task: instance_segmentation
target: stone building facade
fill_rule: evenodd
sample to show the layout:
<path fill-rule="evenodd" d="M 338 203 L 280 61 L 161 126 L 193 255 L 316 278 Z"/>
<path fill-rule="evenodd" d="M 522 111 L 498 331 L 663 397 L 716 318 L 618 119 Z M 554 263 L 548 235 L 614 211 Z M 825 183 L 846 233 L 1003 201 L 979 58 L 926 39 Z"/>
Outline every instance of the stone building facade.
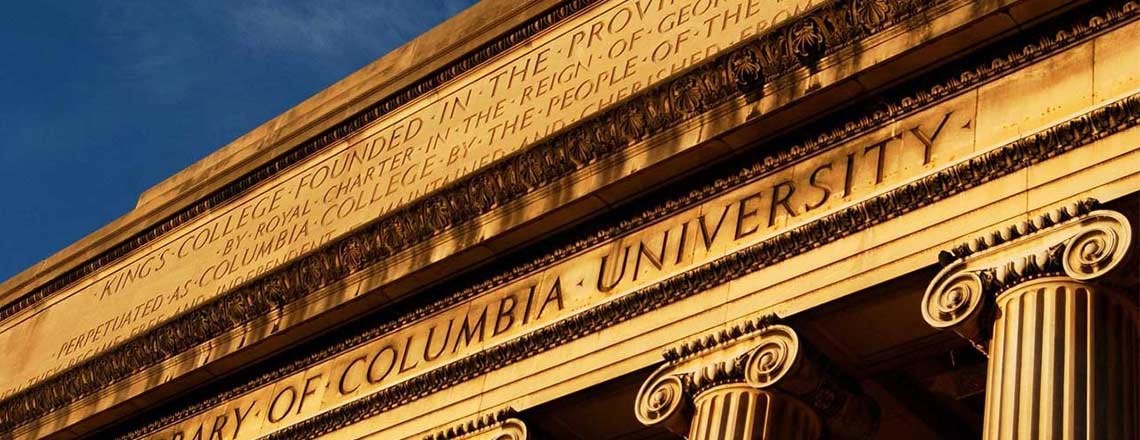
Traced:
<path fill-rule="evenodd" d="M 1134 1 L 970 0 L 485 0 L 140 195 L 136 209 L 0 286 L 0 438 L 329 439 L 1120 439 L 1140 438 L 1140 340 L 1137 241 L 1133 233 L 1140 212 L 1140 4 Z"/>

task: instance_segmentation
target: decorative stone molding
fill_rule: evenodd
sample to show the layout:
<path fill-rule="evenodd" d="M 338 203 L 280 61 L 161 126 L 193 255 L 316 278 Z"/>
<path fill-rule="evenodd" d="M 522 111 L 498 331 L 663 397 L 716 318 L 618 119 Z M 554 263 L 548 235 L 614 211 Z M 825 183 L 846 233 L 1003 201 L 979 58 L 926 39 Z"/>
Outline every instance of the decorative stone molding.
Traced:
<path fill-rule="evenodd" d="M 634 411 L 639 421 L 648 426 L 662 426 L 677 434 L 694 439 L 737 438 L 743 439 L 792 438 L 821 438 L 856 439 L 870 438 L 878 427 L 877 407 L 854 386 L 835 374 L 824 359 L 811 353 L 790 327 L 775 323 L 774 317 L 768 316 L 744 323 L 666 351 L 666 363 L 649 377 L 638 392 Z"/>
<path fill-rule="evenodd" d="M 441 430 L 437 433 L 425 436 L 422 440 L 528 440 L 528 432 L 525 423 L 517 417 L 518 413 L 509 407 L 493 413 L 480 416 L 466 422 Z"/>
<path fill-rule="evenodd" d="M 718 103 L 735 92 L 761 88 L 765 79 L 783 75 L 801 66 L 812 66 L 822 57 L 946 0 L 853 0 L 835 2 L 801 19 L 764 35 L 752 43 L 718 58 L 704 68 L 656 88 L 657 94 L 645 93 L 637 100 L 584 123 L 579 128 L 521 154 L 510 157 L 504 163 L 447 186 L 435 196 L 392 214 L 383 224 L 371 224 L 371 232 L 384 235 L 371 240 L 340 240 L 332 247 L 353 267 L 375 261 L 366 253 L 382 252 L 385 257 L 429 238 L 463 221 L 467 221 L 624 148 L 623 144 L 631 144 Z M 349 136 L 374 121 L 507 50 L 526 42 L 530 37 L 595 4 L 602 0 L 573 0 L 560 5 L 407 88 L 344 121 L 127 240 L 0 307 L 0 319 L 6 318 L 43 300 L 93 272 L 112 263 L 183 224 L 230 201 L 252 187 Z"/>
<path fill-rule="evenodd" d="M 0 430 L 9 429 L 42 416 L 164 360 L 380 262 L 397 253 L 565 177 L 697 115 L 764 85 L 764 79 L 787 75 L 841 49 L 922 12 L 954 0 L 848 0 L 827 3 L 810 11 L 807 16 L 776 28 L 681 75 L 650 88 L 617 105 L 496 164 L 483 171 L 446 186 L 429 197 L 399 209 L 350 234 L 140 336 L 33 387 L 0 401 Z M 886 19 L 869 22 L 863 8 L 887 10 Z M 393 103 L 368 112 L 385 115 L 398 104 Z M 338 128 L 343 136 L 365 125 L 362 121 L 350 128 Z M 584 7 L 593 1 L 577 0 Z"/>
<path fill-rule="evenodd" d="M 1134 241 L 1129 220 L 1119 213 L 1099 209 L 1095 200 L 1087 200 L 1022 223 L 945 252 L 939 257 L 946 266 L 934 279 L 923 298 L 922 313 L 927 322 L 936 328 L 953 329 L 989 356 L 987 376 L 984 439 L 1033 438 L 1081 439 L 1090 438 L 1135 438 L 1140 431 L 1140 367 L 1136 366 L 1140 355 L 1140 312 L 1133 296 L 1138 286 L 1119 287 L 1111 275 L 1127 258 Z"/>
<path fill-rule="evenodd" d="M 432 371 L 269 435 L 267 439 L 288 439 L 320 436 L 351 423 L 358 422 L 433 392 L 438 391 L 651 311 L 869 228 L 893 218 L 934 203 L 1056 155 L 1088 145 L 1097 139 L 1140 124 L 1140 95 L 1133 95 L 1039 133 L 1008 144 L 977 157 L 796 228 L 713 262 L 683 273 L 509 342 L 462 359 L 443 368 Z M 128 438 L 137 438 L 180 417 L 200 411 L 217 402 L 203 401 L 134 431 Z M 265 375 L 271 377 L 309 365 L 310 358 L 327 357 L 333 348 L 324 348 L 319 354 L 288 360 L 288 365 Z M 236 388 L 242 390 L 265 383 L 259 380 Z M 366 341 L 363 336 L 346 339 L 345 344 Z M 719 182 L 709 188 L 725 188 Z M 232 395 L 228 391 L 217 398 Z M 386 324 L 375 328 L 388 328 Z"/>
<path fill-rule="evenodd" d="M 922 314 L 927 323 L 936 328 L 953 330 L 968 340 L 981 352 L 986 353 L 995 311 L 995 300 L 1008 290 L 1031 280 L 1044 277 L 1061 276 L 1077 280 L 1093 280 L 1114 269 L 1125 257 L 1132 239 L 1131 228 L 1127 220 L 1119 213 L 1098 209 L 1099 201 L 1087 199 L 1025 221 L 977 238 L 971 243 L 962 243 L 951 250 L 941 252 L 939 258 L 944 267 L 929 285 L 922 303 Z"/>
<path fill-rule="evenodd" d="M 385 411 L 400 402 L 433 390 L 437 391 L 490 370 L 485 365 L 506 365 L 549 348 L 689 296 L 699 291 L 873 226 L 889 218 L 912 211 L 1059 154 L 1073 150 L 1140 123 L 1140 96 L 1131 96 L 1066 122 L 1009 144 L 977 158 L 790 231 L 720 262 L 644 289 L 623 300 L 600 308 L 583 319 L 562 323 L 512 344 L 474 356 L 455 368 L 417 378 L 373 398 L 320 417 L 321 422 L 289 429 L 281 436 L 317 434 Z M 160 417 L 132 431 L 128 438 L 139 438 L 149 432 L 302 369 L 332 355 L 494 287 L 504 285 L 526 274 L 600 243 L 656 221 L 703 200 L 874 129 L 884 123 L 916 111 L 1078 43 L 1098 33 L 1135 19 L 1140 13 L 1134 1 L 1078 16 L 1066 24 L 1024 37 L 1024 46 L 1014 46 L 981 58 L 969 68 L 951 70 L 942 76 L 928 75 L 926 81 L 902 92 L 885 96 L 881 102 L 854 112 L 857 116 L 805 134 L 712 183 L 704 183 L 639 209 L 608 225 L 589 230 L 531 259 L 440 299 L 402 312 L 399 316 L 313 352 L 298 354 L 250 381 Z"/>

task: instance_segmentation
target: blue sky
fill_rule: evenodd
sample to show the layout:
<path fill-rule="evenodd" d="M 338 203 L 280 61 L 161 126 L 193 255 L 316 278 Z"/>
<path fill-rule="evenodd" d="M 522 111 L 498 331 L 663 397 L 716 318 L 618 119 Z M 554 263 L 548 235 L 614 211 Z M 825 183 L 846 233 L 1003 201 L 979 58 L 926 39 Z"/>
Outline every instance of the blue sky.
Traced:
<path fill-rule="evenodd" d="M 130 0 L 68 1 L 39 0 L 9 4 L 0 16 L 0 232 L 0 280 L 5 280 L 130 210 L 142 191 L 469 6 L 473 0 L 178 0 Z"/>

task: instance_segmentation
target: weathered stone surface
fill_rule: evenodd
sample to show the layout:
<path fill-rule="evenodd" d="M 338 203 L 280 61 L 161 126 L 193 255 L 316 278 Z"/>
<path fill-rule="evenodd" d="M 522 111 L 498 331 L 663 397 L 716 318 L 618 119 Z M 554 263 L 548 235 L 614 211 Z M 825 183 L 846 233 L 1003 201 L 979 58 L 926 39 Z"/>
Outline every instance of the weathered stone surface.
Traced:
<path fill-rule="evenodd" d="M 0 349 L 27 355 L 0 364 L 0 381 L 13 386 L 0 398 L 0 425 L 21 438 L 80 435 L 469 267 L 508 253 L 586 214 L 636 197 L 651 184 L 687 172 L 683 158 L 748 151 L 742 163 L 721 165 L 658 203 L 616 208 L 605 224 L 582 226 L 584 235 L 435 301 L 413 302 L 353 337 L 267 363 L 266 372 L 136 426 L 126 436 L 159 438 L 421 437 L 439 427 L 421 419 L 484 420 L 441 436 L 472 435 L 495 424 L 471 415 L 502 407 L 529 408 L 599 380 L 650 365 L 652 348 L 765 312 L 789 316 L 928 265 L 933 248 L 966 232 L 1090 195 L 1106 201 L 1140 189 L 1135 125 L 1140 121 L 1139 89 L 1127 68 L 1132 51 L 1122 47 L 1137 26 L 1134 2 L 1106 4 L 1021 34 L 877 96 L 874 102 L 805 126 L 867 90 L 906 75 L 920 54 L 973 50 L 972 44 L 1035 17 L 1014 1 L 1012 7 L 956 1 L 566 3 L 567 12 L 415 97 L 365 111 L 370 116 L 316 139 L 330 146 L 298 157 L 264 179 L 63 291 L 14 307 L 0 322 Z M 140 207 L 184 199 L 178 178 L 140 200 Z M 737 389 L 723 396 L 782 397 Z"/>

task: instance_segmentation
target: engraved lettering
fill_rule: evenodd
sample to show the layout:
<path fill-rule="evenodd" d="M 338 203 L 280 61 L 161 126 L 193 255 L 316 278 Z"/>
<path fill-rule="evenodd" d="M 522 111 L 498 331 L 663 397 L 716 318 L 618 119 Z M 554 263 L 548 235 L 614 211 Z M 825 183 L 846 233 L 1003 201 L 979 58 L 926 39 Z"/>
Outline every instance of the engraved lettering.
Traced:
<path fill-rule="evenodd" d="M 923 165 L 928 165 L 932 159 L 932 149 L 937 138 L 953 112 L 946 112 L 943 116 L 933 131 L 928 135 L 922 131 L 921 127 L 917 125 L 909 130 L 914 136 L 923 146 Z"/>
<path fill-rule="evenodd" d="M 745 221 L 756 216 L 759 210 L 757 207 L 748 208 L 749 201 L 758 201 L 762 198 L 762 193 L 756 193 L 737 201 L 737 220 L 735 230 L 734 240 L 739 240 L 748 236 L 754 233 L 759 229 L 759 225 L 754 225 L 749 228 L 744 227 Z"/>
<path fill-rule="evenodd" d="M 827 184 L 819 181 L 820 176 L 823 171 L 830 171 L 832 167 L 831 163 L 827 163 L 815 169 L 812 173 L 809 179 L 809 185 L 814 188 L 819 189 L 822 193 L 818 201 L 813 204 L 804 204 L 804 211 L 810 211 L 823 206 L 830 196 L 831 190 Z"/>
<path fill-rule="evenodd" d="M 465 316 L 454 344 L 452 352 L 457 352 L 461 343 L 465 346 L 469 347 L 474 339 L 478 342 L 482 342 L 484 338 L 484 326 L 486 319 L 487 306 L 483 306 L 482 311 L 478 314 L 478 318 L 474 324 L 470 323 L 470 315 Z"/>
<path fill-rule="evenodd" d="M 773 188 L 773 192 L 772 201 L 770 205 L 768 226 L 771 227 L 775 225 L 777 207 L 783 207 L 789 217 L 794 217 L 796 214 L 790 205 L 789 201 L 796 189 L 793 182 L 789 181 L 784 181 L 776 184 Z M 786 188 L 788 192 L 781 194 L 781 188 Z"/>

